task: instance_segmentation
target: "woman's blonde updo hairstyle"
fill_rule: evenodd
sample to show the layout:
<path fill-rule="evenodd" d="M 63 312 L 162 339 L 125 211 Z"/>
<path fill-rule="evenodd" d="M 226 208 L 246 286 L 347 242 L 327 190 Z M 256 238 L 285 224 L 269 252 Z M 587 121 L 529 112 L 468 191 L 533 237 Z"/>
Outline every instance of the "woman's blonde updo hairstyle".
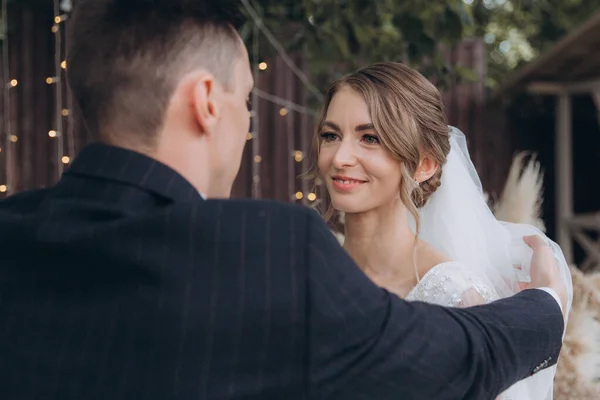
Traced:
<path fill-rule="evenodd" d="M 362 68 L 334 82 L 326 92 L 324 103 L 316 124 L 313 145 L 317 157 L 320 150 L 320 133 L 330 102 L 339 89 L 346 87 L 353 89 L 363 97 L 367 105 L 376 132 L 384 149 L 402 163 L 402 180 L 399 188 L 401 200 L 416 220 L 418 230 L 418 208 L 423 206 L 440 185 L 443 167 L 450 149 L 450 130 L 448 126 L 441 95 L 435 86 L 419 73 L 403 64 L 394 62 L 380 62 Z M 425 155 L 438 163 L 439 167 L 431 178 L 419 184 L 415 182 L 414 177 L 421 160 Z M 318 165 L 315 160 L 306 176 L 315 182 L 319 175 Z M 333 211 L 331 205 L 325 213 L 326 219 L 331 217 Z"/>

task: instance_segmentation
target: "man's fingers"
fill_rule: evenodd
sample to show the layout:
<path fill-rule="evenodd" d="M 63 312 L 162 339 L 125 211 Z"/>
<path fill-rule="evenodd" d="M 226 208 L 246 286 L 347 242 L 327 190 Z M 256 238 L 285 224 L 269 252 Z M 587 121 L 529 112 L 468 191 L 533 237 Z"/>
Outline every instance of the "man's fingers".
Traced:
<path fill-rule="evenodd" d="M 535 250 L 535 249 L 539 248 L 543 246 L 547 246 L 547 244 L 540 236 L 536 235 L 533 235 L 529 236 L 524 236 L 523 239 L 528 246 Z"/>

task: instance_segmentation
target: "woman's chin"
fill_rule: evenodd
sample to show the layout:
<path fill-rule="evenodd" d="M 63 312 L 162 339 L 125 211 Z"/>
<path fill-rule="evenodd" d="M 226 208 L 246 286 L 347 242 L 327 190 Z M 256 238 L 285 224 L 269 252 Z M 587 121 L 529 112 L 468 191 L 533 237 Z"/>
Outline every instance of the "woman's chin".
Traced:
<path fill-rule="evenodd" d="M 332 200 L 332 206 L 336 211 L 341 212 L 348 214 L 360 213 L 363 212 L 368 211 L 368 208 L 364 208 L 364 204 L 356 204 L 359 202 L 342 201 L 338 201 Z"/>

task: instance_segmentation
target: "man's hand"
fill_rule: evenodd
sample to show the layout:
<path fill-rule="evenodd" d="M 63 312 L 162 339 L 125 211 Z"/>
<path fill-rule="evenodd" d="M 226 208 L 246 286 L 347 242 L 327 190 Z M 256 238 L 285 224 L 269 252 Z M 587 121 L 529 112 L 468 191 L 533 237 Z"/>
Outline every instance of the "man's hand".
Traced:
<path fill-rule="evenodd" d="M 555 258 L 551 247 L 538 235 L 524 237 L 525 242 L 533 251 L 530 268 L 531 281 L 525 288 L 538 288 L 547 287 L 555 291 L 561 301 L 563 316 L 566 310 L 567 298 L 568 298 L 565 284 L 561 278 Z"/>

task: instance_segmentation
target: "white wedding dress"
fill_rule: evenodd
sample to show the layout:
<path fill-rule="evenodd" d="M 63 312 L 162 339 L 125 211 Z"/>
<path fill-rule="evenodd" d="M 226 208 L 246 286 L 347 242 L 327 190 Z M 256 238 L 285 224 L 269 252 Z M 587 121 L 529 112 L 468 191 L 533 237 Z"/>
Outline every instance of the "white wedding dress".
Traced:
<path fill-rule="evenodd" d="M 484 304 L 499 299 L 499 297 L 494 288 L 485 283 L 485 280 L 479 278 L 465 266 L 458 262 L 454 261 L 440 263 L 431 269 L 422 277 L 417 285 L 407 295 L 406 300 L 413 301 L 421 301 L 449 307 L 467 307 Z"/>
<path fill-rule="evenodd" d="M 406 300 L 421 301 L 451 307 L 467 307 L 479 305 L 513 295 L 520 291 L 519 282 L 530 282 L 529 267 L 532 252 L 522 239 L 525 235 L 540 235 L 552 248 L 568 292 L 568 299 L 565 312 L 567 317 L 571 307 L 573 290 L 569 269 L 560 248 L 535 227 L 497 221 L 486 202 L 477 173 L 469 157 L 464 134 L 451 126 L 451 150 L 443 170 L 440 186 L 419 213 L 420 221 L 419 238 L 443 253 L 453 261 L 441 263 L 429 270 L 407 296 Z M 553 382 L 556 366 L 543 370 L 515 384 L 497 398 L 503 400 L 551 400 L 553 396 Z"/>

